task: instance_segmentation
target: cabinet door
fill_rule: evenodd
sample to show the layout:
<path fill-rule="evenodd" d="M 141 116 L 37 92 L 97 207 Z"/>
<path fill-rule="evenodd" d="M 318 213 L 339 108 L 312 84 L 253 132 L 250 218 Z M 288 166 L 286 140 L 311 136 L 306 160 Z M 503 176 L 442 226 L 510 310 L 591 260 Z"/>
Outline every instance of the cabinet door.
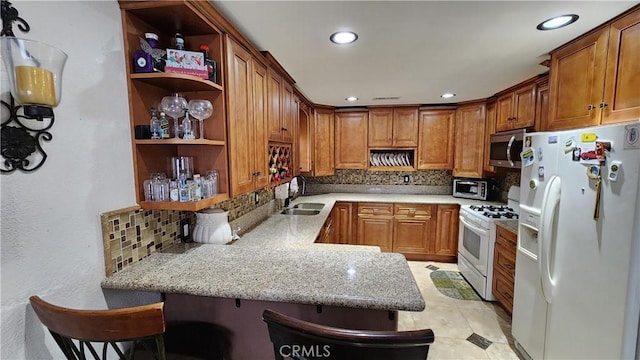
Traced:
<path fill-rule="evenodd" d="M 472 104 L 460 106 L 456 111 L 456 125 L 455 123 L 456 135 L 454 166 L 453 175 L 461 177 L 481 178 L 483 174 L 484 146 L 485 116 L 485 103 L 480 104 Z"/>
<path fill-rule="evenodd" d="M 282 87 L 281 108 L 282 112 L 281 127 L 281 137 L 282 141 L 291 143 L 293 139 L 294 131 L 295 133 L 294 122 L 294 115 L 293 110 L 294 106 L 293 91 L 292 85 L 283 80 L 282 83 Z"/>
<path fill-rule="evenodd" d="M 392 252 L 393 222 L 393 216 L 380 216 L 358 215 L 357 242 L 358 245 L 366 245 L 379 246 L 382 252 Z"/>
<path fill-rule="evenodd" d="M 418 127 L 418 107 L 401 107 L 399 108 L 394 108 L 393 113 L 393 147 L 417 147 Z"/>
<path fill-rule="evenodd" d="M 498 98 L 496 102 L 496 110 L 495 108 L 496 116 L 495 131 L 498 132 L 509 130 L 511 129 L 513 96 L 513 93 L 508 93 Z"/>
<path fill-rule="evenodd" d="M 602 99 L 604 87 L 607 46 L 609 27 L 601 29 L 565 46 L 551 54 L 550 81 L 550 116 L 544 130 L 552 130 L 591 126 L 599 124 L 600 103 Z"/>
<path fill-rule="evenodd" d="M 548 123 L 549 115 L 549 90 L 548 77 L 544 77 L 541 81 L 538 81 L 536 89 L 537 95 L 536 94 L 535 121 L 535 131 L 542 131 L 543 126 Z"/>
<path fill-rule="evenodd" d="M 253 75 L 251 69 L 251 54 L 228 37 L 227 39 L 228 104 L 227 109 L 228 113 L 229 139 L 230 175 L 231 195 L 234 196 L 254 190 L 254 175 L 255 171 L 254 158 L 256 144 L 252 111 L 253 107 L 251 79 Z"/>
<path fill-rule="evenodd" d="M 453 168 L 454 148 L 454 138 L 455 110 L 423 110 L 419 112 L 417 163 L 417 169 L 445 169 L 449 170 Z"/>
<path fill-rule="evenodd" d="M 495 128 L 497 120 L 497 106 L 496 101 L 494 99 L 487 101 L 486 110 L 485 133 L 485 137 L 484 144 L 490 144 L 490 135 L 496 132 Z M 485 146 L 483 164 L 483 170 L 486 172 L 493 173 L 495 170 L 495 168 L 489 164 L 490 158 L 490 146 Z"/>
<path fill-rule="evenodd" d="M 369 110 L 368 139 L 368 147 L 391 147 L 393 144 L 393 108 L 380 108 L 378 109 L 373 109 Z"/>
<path fill-rule="evenodd" d="M 353 245 L 357 244 L 355 233 L 356 219 L 356 211 L 354 203 L 346 202 L 336 202 L 332 211 L 334 235 L 334 242 L 340 244 L 349 244 Z"/>
<path fill-rule="evenodd" d="M 393 251 L 402 253 L 409 259 L 422 260 L 434 252 L 434 245 L 433 241 L 436 228 L 435 220 L 433 216 L 435 213 L 435 206 L 431 205 L 413 204 L 396 204 L 395 206 L 393 247 Z"/>
<path fill-rule="evenodd" d="M 259 189 L 269 185 L 269 157 L 267 153 L 269 152 L 269 138 L 267 134 L 267 67 L 261 64 L 254 59 L 251 63 L 253 76 L 251 85 L 253 90 L 253 114 L 255 134 L 255 160 L 254 165 L 256 182 L 255 187 Z"/>
<path fill-rule="evenodd" d="M 536 88 L 536 84 L 534 83 L 522 87 L 515 90 L 513 94 L 513 118 L 510 127 L 512 129 L 528 128 L 533 127 L 535 122 Z"/>
<path fill-rule="evenodd" d="M 315 133 L 314 156 L 315 176 L 334 175 L 334 114 L 333 110 L 318 108 L 316 112 L 315 123 Z"/>
<path fill-rule="evenodd" d="M 341 112 L 335 114 L 335 143 L 336 151 L 335 156 L 336 168 L 345 169 L 366 169 L 368 162 L 367 132 L 368 124 L 368 112 Z"/>
<path fill-rule="evenodd" d="M 435 245 L 435 254 L 443 256 L 447 256 L 455 258 L 457 255 L 458 237 L 459 225 L 459 205 L 438 205 L 437 212 L 437 229 Z"/>
<path fill-rule="evenodd" d="M 612 23 L 610 27 L 609 43 L 602 115 L 601 123 L 612 123 L 633 120 L 640 118 L 640 9 L 639 9 Z"/>
<path fill-rule="evenodd" d="M 267 108 L 268 114 L 268 130 L 269 140 L 280 141 L 282 140 L 282 106 L 281 108 L 282 100 L 281 98 L 282 94 L 282 80 L 281 76 L 271 69 L 269 67 L 267 80 L 268 92 L 267 90 L 268 98 Z"/>

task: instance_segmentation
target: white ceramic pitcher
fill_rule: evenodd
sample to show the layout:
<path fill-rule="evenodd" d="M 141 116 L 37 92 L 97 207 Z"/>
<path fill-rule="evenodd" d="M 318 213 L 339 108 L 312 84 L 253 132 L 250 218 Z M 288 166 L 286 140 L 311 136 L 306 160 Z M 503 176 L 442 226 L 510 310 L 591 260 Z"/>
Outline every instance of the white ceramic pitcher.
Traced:
<path fill-rule="evenodd" d="M 195 213 L 196 215 L 196 224 L 193 231 L 193 241 L 198 243 L 221 244 L 225 244 L 231 241 L 232 238 L 232 234 L 230 226 L 228 222 L 228 212 L 217 208 L 209 208 Z"/>

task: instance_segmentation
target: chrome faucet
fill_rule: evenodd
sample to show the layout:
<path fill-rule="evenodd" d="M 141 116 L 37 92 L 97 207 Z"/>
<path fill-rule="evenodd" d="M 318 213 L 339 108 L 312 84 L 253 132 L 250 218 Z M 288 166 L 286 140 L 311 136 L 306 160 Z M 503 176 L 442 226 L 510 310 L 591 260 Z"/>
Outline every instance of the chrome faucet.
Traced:
<path fill-rule="evenodd" d="M 297 175 L 292 178 L 292 180 L 298 177 L 298 188 L 302 190 L 298 190 L 298 195 L 294 197 L 291 191 L 290 182 L 289 185 L 288 192 L 288 196 L 285 200 L 284 207 L 288 207 L 292 200 L 293 200 L 299 196 L 304 195 L 306 192 L 306 178 L 301 175 Z"/>

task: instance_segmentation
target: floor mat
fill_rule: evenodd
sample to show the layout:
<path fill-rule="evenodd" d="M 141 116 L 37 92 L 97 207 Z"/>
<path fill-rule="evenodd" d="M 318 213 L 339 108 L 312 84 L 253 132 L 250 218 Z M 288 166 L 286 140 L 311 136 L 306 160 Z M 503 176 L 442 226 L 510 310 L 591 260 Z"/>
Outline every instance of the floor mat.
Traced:
<path fill-rule="evenodd" d="M 458 271 L 450 271 L 438 270 L 436 271 L 432 271 L 430 275 L 432 281 L 438 290 L 445 295 L 452 298 L 464 300 L 481 300 L 481 299 L 474 290 L 462 276 Z"/>

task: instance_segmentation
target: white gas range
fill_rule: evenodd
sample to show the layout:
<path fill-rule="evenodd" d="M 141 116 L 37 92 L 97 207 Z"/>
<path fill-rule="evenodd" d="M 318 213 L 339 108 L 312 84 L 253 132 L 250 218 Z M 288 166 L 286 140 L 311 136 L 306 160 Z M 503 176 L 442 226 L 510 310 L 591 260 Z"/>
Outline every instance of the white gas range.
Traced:
<path fill-rule="evenodd" d="M 461 205 L 460 213 L 458 255 L 458 267 L 460 272 L 485 301 L 496 301 L 492 293 L 493 258 L 496 235 L 496 229 L 495 220 L 512 220 L 517 221 L 518 217 L 520 188 L 516 186 L 512 186 L 509 191 L 509 202 L 505 205 Z"/>

